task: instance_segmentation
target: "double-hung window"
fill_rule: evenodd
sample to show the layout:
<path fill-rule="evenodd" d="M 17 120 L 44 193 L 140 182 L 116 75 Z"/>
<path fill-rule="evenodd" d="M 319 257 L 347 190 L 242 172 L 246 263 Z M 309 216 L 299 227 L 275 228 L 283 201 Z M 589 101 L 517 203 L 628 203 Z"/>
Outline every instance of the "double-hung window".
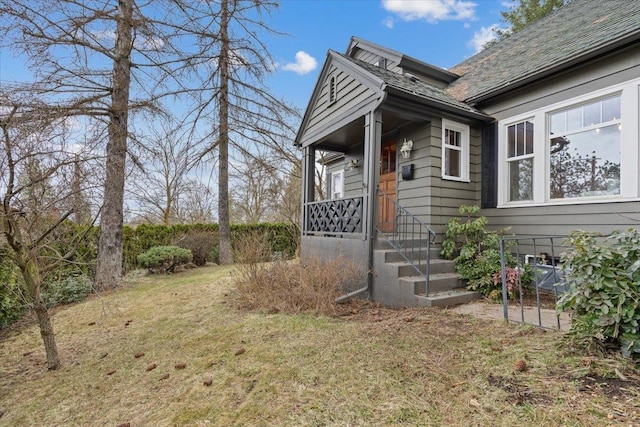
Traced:
<path fill-rule="evenodd" d="M 511 202 L 518 201 L 527 201 L 533 199 L 534 173 L 533 174 L 534 160 L 534 123 L 530 120 L 525 120 L 507 126 L 506 137 L 507 153 L 508 195 L 507 200 Z"/>
<path fill-rule="evenodd" d="M 469 127 L 465 125 L 443 119 L 443 123 L 442 128 L 443 132 L 442 139 L 442 178 L 445 179 L 463 181 L 469 181 Z"/>

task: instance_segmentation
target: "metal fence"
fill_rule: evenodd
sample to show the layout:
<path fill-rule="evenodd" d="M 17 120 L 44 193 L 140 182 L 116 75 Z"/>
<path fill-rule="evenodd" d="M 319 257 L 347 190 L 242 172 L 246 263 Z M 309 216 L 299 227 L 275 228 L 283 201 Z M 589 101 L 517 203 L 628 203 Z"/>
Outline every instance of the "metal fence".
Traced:
<path fill-rule="evenodd" d="M 567 236 L 544 236 L 520 237 L 503 237 L 500 242 L 501 272 L 503 311 L 504 319 L 508 321 L 527 324 L 546 329 L 553 329 L 566 330 L 570 327 L 570 316 L 566 313 L 557 313 L 555 309 L 556 303 L 561 296 L 567 289 L 567 284 L 564 279 L 564 273 L 560 262 L 561 254 L 569 247 L 564 245 Z M 528 271 L 532 277 L 531 283 L 524 283 L 523 278 Z M 507 264 L 509 258 L 515 260 L 515 266 Z"/>

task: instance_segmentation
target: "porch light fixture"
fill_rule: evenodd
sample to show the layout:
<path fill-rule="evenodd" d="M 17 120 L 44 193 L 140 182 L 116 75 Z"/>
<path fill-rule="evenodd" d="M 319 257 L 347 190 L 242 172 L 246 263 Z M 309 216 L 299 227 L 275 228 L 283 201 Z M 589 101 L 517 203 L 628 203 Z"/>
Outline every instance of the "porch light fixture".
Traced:
<path fill-rule="evenodd" d="M 412 140 L 408 140 L 405 138 L 401 148 L 400 151 L 401 154 L 403 159 L 409 159 L 412 149 L 413 145 L 413 141 Z"/>
<path fill-rule="evenodd" d="M 359 160 L 354 158 L 355 159 L 351 159 L 348 163 L 348 169 L 351 170 L 357 169 L 359 165 Z"/>

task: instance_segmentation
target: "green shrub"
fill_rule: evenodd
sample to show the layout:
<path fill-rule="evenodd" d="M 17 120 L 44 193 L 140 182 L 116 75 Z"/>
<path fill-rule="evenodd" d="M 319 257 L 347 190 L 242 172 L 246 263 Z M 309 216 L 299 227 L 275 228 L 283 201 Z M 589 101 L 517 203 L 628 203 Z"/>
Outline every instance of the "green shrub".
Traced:
<path fill-rule="evenodd" d="M 219 264 L 219 249 L 220 251 L 219 245 L 216 245 L 212 250 L 209 255 L 209 261 L 215 263 L 215 264 Z"/>
<path fill-rule="evenodd" d="M 139 265 L 153 272 L 159 272 L 170 273 L 175 271 L 177 267 L 181 266 L 192 261 L 192 255 L 190 250 L 174 246 L 157 246 L 151 248 L 142 254 L 138 255 L 138 261 Z"/>
<path fill-rule="evenodd" d="M 193 259 L 192 260 L 195 265 L 200 266 L 206 265 L 212 251 L 218 244 L 218 235 L 202 231 L 193 231 L 186 234 L 175 240 L 174 245 L 191 251 Z"/>
<path fill-rule="evenodd" d="M 218 223 L 210 224 L 194 224 L 169 226 L 144 224 L 135 227 L 123 226 L 123 268 L 125 272 L 141 267 L 138 261 L 138 255 L 155 246 L 164 246 L 171 245 L 182 236 L 190 234 L 205 233 L 215 236 L 218 234 Z M 68 264 L 62 266 L 52 274 L 62 277 L 76 274 L 79 268 L 83 274 L 93 277 L 97 252 L 99 227 L 91 227 L 85 236 L 85 227 L 69 221 L 61 225 L 54 233 L 56 243 L 51 247 L 52 253 L 67 253 L 72 247 L 72 242 L 77 244 L 77 236 L 83 236 L 77 247 L 71 260 L 74 267 L 70 268 Z M 282 254 L 287 258 L 293 258 L 298 250 L 300 234 L 294 225 L 286 223 L 262 223 L 258 224 L 235 224 L 231 226 L 233 247 L 242 235 L 256 231 L 266 235 L 270 244 L 272 252 Z M 216 262 L 215 257 L 208 260 Z"/>
<path fill-rule="evenodd" d="M 558 301 L 558 311 L 574 310 L 571 329 L 571 336 L 575 343 L 595 347 L 607 348 L 610 344 L 618 347 L 625 356 L 640 357 L 640 233 L 635 228 L 625 232 L 615 232 L 602 242 L 599 235 L 582 231 L 577 231 L 570 234 L 567 242 L 573 247 L 561 256 L 566 277 L 570 284 L 570 290 Z"/>
<path fill-rule="evenodd" d="M 42 295 L 45 302 L 48 307 L 82 301 L 91 293 L 93 289 L 91 280 L 85 275 L 79 275 L 77 276 L 69 276 L 57 281 L 47 283 L 43 286 Z"/>
<path fill-rule="evenodd" d="M 486 230 L 487 220 L 483 215 L 474 219 L 473 216 L 478 214 L 481 209 L 477 206 L 468 206 L 462 205 L 459 209 L 460 214 L 465 215 L 466 219 L 462 221 L 458 218 L 449 219 L 441 253 L 447 259 L 453 259 L 455 263 L 457 272 L 461 278 L 467 281 L 469 289 L 478 291 L 484 295 L 496 299 L 501 299 L 501 281 L 495 282 L 494 277 L 501 272 L 500 248 L 500 237 L 505 234 L 506 230 L 502 230 L 498 232 Z M 505 259 L 508 267 L 516 267 L 517 261 L 509 251 L 505 251 Z M 522 277 L 523 282 L 527 281 L 527 277 Z M 510 293 L 509 297 L 513 297 L 516 293 Z"/>
<path fill-rule="evenodd" d="M 15 269 L 8 263 L 0 259 L 0 330 L 14 322 L 24 313 L 26 308 L 18 281 L 18 275 Z"/>

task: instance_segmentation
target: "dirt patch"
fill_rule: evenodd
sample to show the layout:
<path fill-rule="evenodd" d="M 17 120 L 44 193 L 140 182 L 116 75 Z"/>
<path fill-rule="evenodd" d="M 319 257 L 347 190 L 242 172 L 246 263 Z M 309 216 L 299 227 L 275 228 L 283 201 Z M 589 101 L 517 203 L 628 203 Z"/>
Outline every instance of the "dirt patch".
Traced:
<path fill-rule="evenodd" d="M 607 377 L 595 374 L 590 374 L 582 378 L 574 379 L 578 384 L 578 391 L 586 393 L 597 393 L 605 395 L 612 398 L 628 398 L 640 396 L 640 378 L 628 378 L 624 380 L 618 377 Z"/>
<path fill-rule="evenodd" d="M 490 373 L 487 378 L 487 381 L 490 386 L 504 390 L 507 394 L 506 401 L 513 404 L 520 405 L 528 404 L 545 405 L 553 403 L 554 397 L 535 392 L 525 385 L 516 376 L 505 376 L 495 375 Z"/>

